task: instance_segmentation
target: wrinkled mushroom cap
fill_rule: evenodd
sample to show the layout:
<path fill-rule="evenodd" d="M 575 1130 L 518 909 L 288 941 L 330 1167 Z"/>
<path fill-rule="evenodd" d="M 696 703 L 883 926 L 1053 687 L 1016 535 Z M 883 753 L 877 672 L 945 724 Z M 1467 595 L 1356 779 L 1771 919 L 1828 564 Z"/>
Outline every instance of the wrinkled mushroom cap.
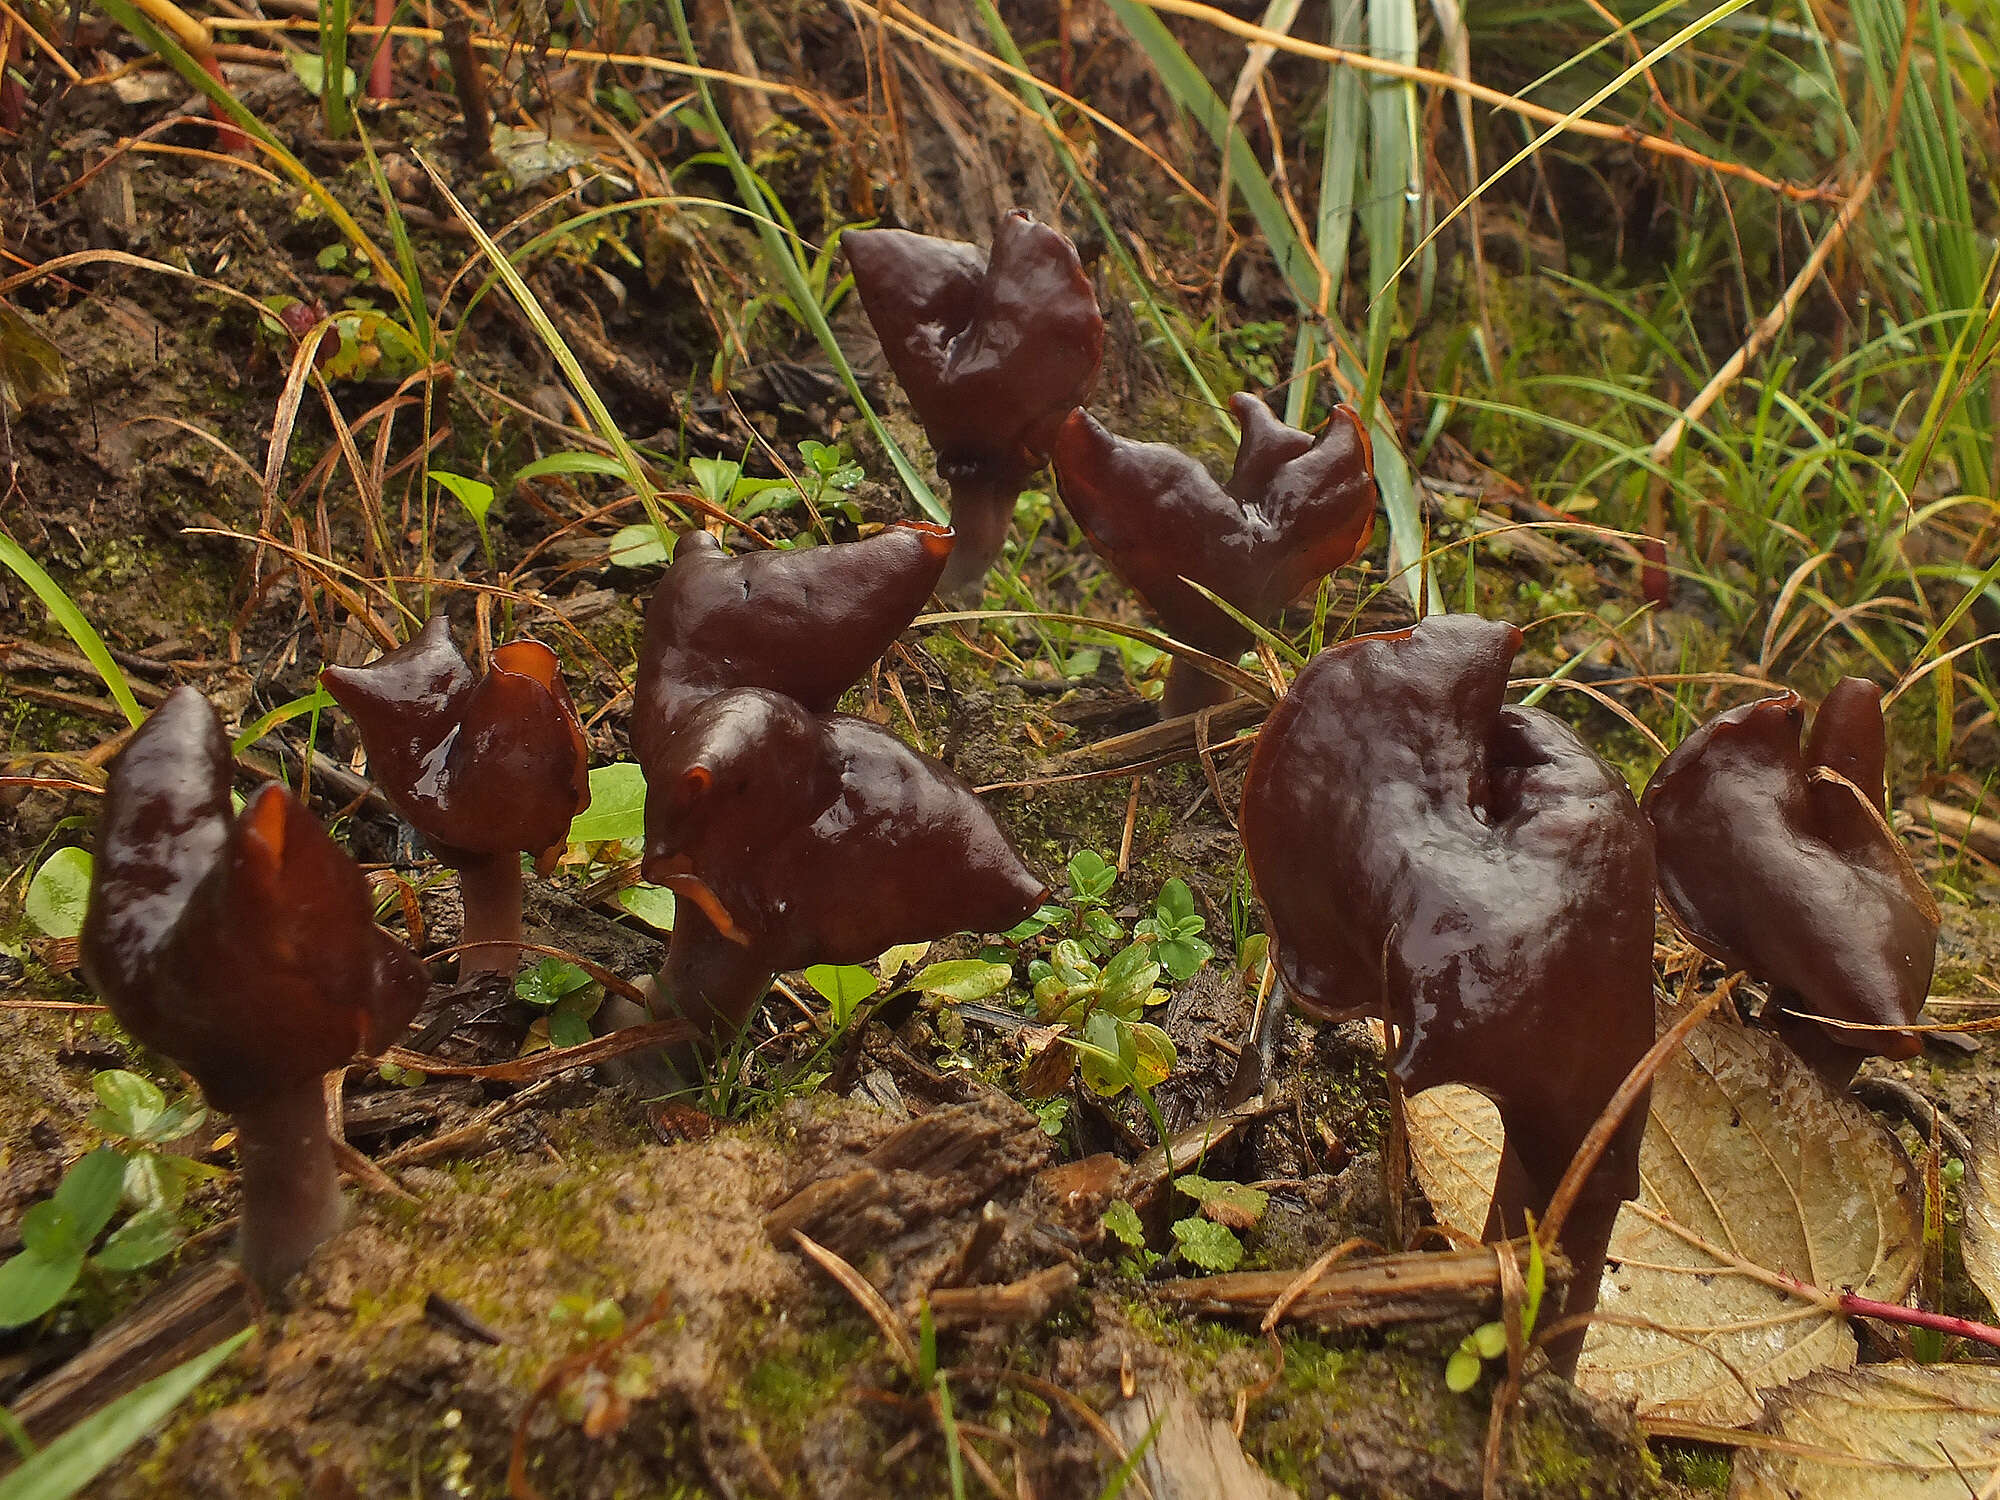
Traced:
<path fill-rule="evenodd" d="M 120 1021 L 139 1041 L 184 1065 L 216 1107 L 235 1113 L 390 1044 L 409 1022 L 427 992 L 424 974 L 407 949 L 374 926 L 372 901 L 362 873 L 287 789 L 267 784 L 232 818 L 228 742 L 219 720 L 198 691 L 178 689 L 140 728 L 112 766 L 81 950 L 84 971 Z"/>
<path fill-rule="evenodd" d="M 1660 764 L 1641 803 L 1657 834 L 1661 894 L 1674 923 L 1706 954 L 1782 990 L 1787 1010 L 1893 1028 L 1914 1020 L 1929 994 L 1939 917 L 1934 899 L 1882 815 L 1885 737 L 1875 688 L 1849 678 L 1822 705 L 1808 751 L 1802 751 L 1803 702 L 1790 692 L 1729 709 L 1698 728 Z M 1917 1055 L 1919 1038 L 1907 1031 L 1860 1032 L 1827 1025 L 1826 1035 L 1847 1047 L 1898 1059 Z"/>
<path fill-rule="evenodd" d="M 1230 403 L 1243 431 L 1229 483 L 1218 484 L 1200 463 L 1167 444 L 1141 443 L 1117 437 L 1080 409 L 1069 414 L 1055 444 L 1054 465 L 1064 503 L 1099 555 L 1155 610 L 1171 635 L 1212 654 L 1232 658 L 1251 643 L 1248 630 L 1182 580 L 1190 578 L 1262 624 L 1270 621 L 1304 589 L 1356 557 L 1371 534 L 1377 497 L 1368 438 L 1353 409 L 1340 405 L 1316 438 L 1282 423 L 1255 397 L 1239 393 Z"/>
<path fill-rule="evenodd" d="M 487 675 L 477 681 L 450 638 L 448 620 L 438 613 L 411 642 L 359 668 L 329 666 L 319 674 L 326 689 L 357 722 L 375 783 L 410 823 L 436 844 L 449 863 L 457 853 L 481 855 L 520 851 L 542 856 L 560 849 L 572 820 L 590 802 L 585 740 L 554 653 L 536 640 L 516 640 L 494 650 Z"/>
<path fill-rule="evenodd" d="M 950 772 L 875 725 L 845 715 L 815 716 L 781 694 L 761 689 L 736 689 L 715 695 L 690 711 L 649 776 L 645 878 L 685 894 L 729 937 L 763 956 L 770 974 L 818 963 L 863 963 L 891 946 L 965 930 L 1004 931 L 1032 913 L 1046 892 L 970 789 Z"/>
<path fill-rule="evenodd" d="M 927 523 L 901 523 L 859 541 L 795 550 L 756 552 L 730 558 L 706 531 L 683 535 L 649 605 L 636 682 L 633 739 L 642 766 L 662 755 L 676 722 L 687 710 L 720 689 L 759 686 L 783 693 L 814 712 L 828 712 L 897 638 L 929 599 L 952 551 L 953 532 Z"/>
<path fill-rule="evenodd" d="M 1240 829 L 1288 992 L 1318 1016 L 1384 1015 L 1403 1035 L 1393 1066 L 1407 1090 L 1458 1081 L 1490 1095 L 1507 1118 L 1509 1145 L 1549 1185 L 1652 1037 L 1651 961 L 1653 861 L 1649 832 L 1624 782 L 1556 718 L 1502 701 L 1520 633 L 1508 624 L 1456 614 L 1427 619 L 1407 631 L 1351 639 L 1319 654 L 1269 716 L 1246 774 Z M 1629 1193 L 1636 1172 L 1637 1131 L 1608 1155 L 1601 1173 Z"/>
<path fill-rule="evenodd" d="M 1056 426 L 1067 412 L 1086 398 L 1102 357 L 1104 329 L 1088 279 L 1068 238 L 1016 208 L 1001 217 L 989 256 L 969 245 L 893 229 L 852 231 L 842 239 L 865 310 L 882 342 L 884 353 L 933 445 L 940 473 L 957 488 L 965 480 L 1011 494 L 1047 456 Z"/>

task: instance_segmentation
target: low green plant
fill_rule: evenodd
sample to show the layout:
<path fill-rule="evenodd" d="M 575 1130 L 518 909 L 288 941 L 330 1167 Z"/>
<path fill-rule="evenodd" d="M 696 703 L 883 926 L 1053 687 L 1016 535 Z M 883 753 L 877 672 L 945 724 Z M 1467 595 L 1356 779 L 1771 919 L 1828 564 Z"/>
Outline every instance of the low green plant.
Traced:
<path fill-rule="evenodd" d="M 1185 983 L 1214 957 L 1214 948 L 1204 940 L 1205 921 L 1195 908 L 1192 892 L 1185 882 L 1174 876 L 1161 887 L 1151 916 L 1140 919 L 1134 927 L 1134 936 L 1150 945 L 1163 970 L 1178 983 Z"/>
<path fill-rule="evenodd" d="M 515 980 L 515 997 L 542 1013 L 532 1024 L 522 1048 L 523 1055 L 547 1048 L 565 1049 L 591 1041 L 590 1021 L 604 999 L 603 987 L 578 965 L 553 956 L 544 956 L 536 965 L 522 971 Z"/>
<path fill-rule="evenodd" d="M 1504 1358 L 1509 1347 L 1508 1332 L 1503 1322 L 1492 1321 L 1481 1325 L 1465 1336 L 1446 1361 L 1445 1376 L 1446 1387 L 1457 1394 L 1467 1392 L 1478 1382 L 1486 1362 Z M 1522 1346 L 1526 1347 L 1536 1325 L 1546 1283 L 1546 1265 L 1531 1221 L 1528 1236 L 1529 1265 L 1523 1279 L 1519 1334 Z"/>
<path fill-rule="evenodd" d="M 1092 957 L 1105 958 L 1125 937 L 1125 929 L 1108 908 L 1107 896 L 1118 878 L 1116 867 L 1096 851 L 1085 849 L 1071 856 L 1067 863 L 1068 897 L 1065 903 L 1044 903 L 1036 912 L 1003 935 L 1007 941 L 1018 944 L 1056 931 L 1069 933 Z"/>
<path fill-rule="evenodd" d="M 170 1102 L 153 1082 L 127 1070 L 106 1070 L 92 1078 L 97 1104 L 88 1116 L 91 1126 L 110 1139 L 73 1164 L 51 1196 L 27 1209 L 20 1223 L 22 1249 L 0 1266 L 0 1329 L 19 1327 L 40 1318 L 60 1304 L 87 1273 L 115 1278 L 151 1266 L 173 1251 L 181 1240 L 179 1213 L 189 1183 L 215 1174 L 216 1169 L 164 1148 L 202 1123 L 207 1111 L 191 1094 Z M 105 1235 L 122 1206 L 128 1213 L 124 1223 Z"/>

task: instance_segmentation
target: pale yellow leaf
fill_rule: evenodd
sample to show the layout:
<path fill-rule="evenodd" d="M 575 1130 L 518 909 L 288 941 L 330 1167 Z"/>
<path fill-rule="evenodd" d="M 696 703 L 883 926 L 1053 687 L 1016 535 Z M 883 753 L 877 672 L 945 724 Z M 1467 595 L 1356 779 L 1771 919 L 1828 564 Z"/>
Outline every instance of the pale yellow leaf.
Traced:
<path fill-rule="evenodd" d="M 1650 1327 L 1601 1322 L 1591 1332 L 1577 1376 L 1587 1390 L 1635 1401 L 1639 1415 L 1739 1426 L 1757 1417 L 1762 1392 L 1818 1369 L 1852 1366 L 1856 1344 L 1844 1318 L 1760 1280 L 1758 1270 L 1780 1272 L 1819 1287 L 1898 1302 L 1914 1279 L 1920 1246 L 1919 1190 L 1915 1173 L 1894 1138 L 1855 1099 L 1831 1094 L 1771 1035 L 1721 1018 L 1704 1023 L 1658 1075 L 1641 1162 L 1641 1198 L 1620 1213 L 1598 1311 Z M 1441 1222 L 1473 1237 L 1482 1231 L 1503 1132 L 1491 1105 L 1469 1090 L 1445 1087 L 1409 1100 L 1411 1149 L 1416 1172 Z"/>
<path fill-rule="evenodd" d="M 1796 1451 L 1760 1448 L 1738 1452 L 1730 1500 L 1961 1500 L 2000 1493 L 2000 1369 L 1982 1365 L 1922 1365 L 1895 1363 L 1811 1375 L 1772 1395 L 1763 1429 Z"/>
<path fill-rule="evenodd" d="M 1995 1311 L 2000 1313 L 2000 1201 L 1995 1201 L 2000 1192 L 2000 1112 L 1988 1111 L 1977 1118 L 1969 1132 L 1972 1158 L 1965 1163 L 1966 1174 L 1962 1187 L 1964 1218 L 1961 1239 L 1962 1258 L 1967 1275 Z"/>

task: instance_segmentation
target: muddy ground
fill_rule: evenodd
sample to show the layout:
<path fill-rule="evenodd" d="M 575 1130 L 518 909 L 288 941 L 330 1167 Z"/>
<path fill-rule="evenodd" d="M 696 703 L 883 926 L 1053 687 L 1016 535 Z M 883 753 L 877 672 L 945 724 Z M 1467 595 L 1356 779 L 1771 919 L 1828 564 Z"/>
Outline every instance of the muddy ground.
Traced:
<path fill-rule="evenodd" d="M 910 1324 L 926 1288 L 1029 1288 L 1025 1302 L 978 1296 L 935 1347 L 964 1444 L 1023 1494 L 1094 1496 L 1115 1470 L 1133 1395 L 1186 1389 L 1202 1419 L 1241 1420 L 1241 1450 L 1299 1496 L 1435 1497 L 1479 1494 L 1490 1389 L 1448 1393 L 1444 1360 L 1477 1317 L 1281 1340 L 1175 1313 L 1105 1238 L 1099 1218 L 1154 1135 L 1137 1103 L 1072 1094 L 1061 1121 L 1017 1103 L 1020 1036 L 987 1018 L 922 1007 L 814 1061 L 823 1007 L 768 1005 L 755 1069 L 716 1119 L 690 1099 L 658 1100 L 630 1063 L 522 1084 L 439 1072 L 418 1083 L 356 1068 L 346 1081 L 347 1136 L 381 1170 L 352 1189 L 351 1228 L 316 1259 L 286 1310 L 265 1309 L 256 1342 L 91 1492 L 111 1497 L 503 1495 L 517 1447 L 524 1480 L 547 1497 L 949 1494 L 954 1480 L 936 1393 L 910 1377 L 852 1294 L 803 1255 L 773 1211 L 816 1182 L 880 1171 L 880 1201 L 810 1220 Z M 28 262 L 101 249 L 164 261 L 193 280 L 100 259 L 9 294 L 63 354 L 71 393 L 10 413 L 2 520 L 106 638 L 147 702 L 191 681 L 238 724 L 308 691 L 317 668 L 373 649 L 296 548 L 376 574 L 409 571 L 420 542 L 407 512 L 372 533 L 337 462 L 329 413 L 309 394 L 273 498 L 259 478 L 291 347 L 237 297 L 385 303 L 298 191 L 213 162 L 126 154 L 74 186 L 172 102 L 122 103 L 100 86 L 48 107 L 42 152 L 6 166 L 10 249 Z M 893 726 L 980 786 L 1030 862 L 1056 885 L 1077 850 L 1129 855 L 1112 902 L 1128 925 L 1173 875 L 1191 885 L 1218 956 L 1160 1010 L 1181 1062 L 1157 1098 L 1170 1129 L 1219 1113 L 1252 1006 L 1237 943 L 1255 929 L 1232 825 L 1242 754 L 1081 781 L 1059 756 L 1150 722 L 1114 650 L 1088 676 L 1062 677 L 1032 629 L 915 632 L 847 706 Z M 686 213 L 546 257 L 529 277 L 632 438 L 663 454 L 737 455 L 748 440 L 843 439 L 864 464 L 860 525 L 903 513 L 882 463 L 808 338 L 767 322 L 717 387 L 704 296 L 768 292 L 750 234 L 722 216 Z M 89 839 L 92 797 L 17 784 L 6 788 L 0 974 L 0 1256 L 16 1248 L 18 1217 L 88 1144 L 91 1075 L 134 1066 L 173 1086 L 171 1066 L 136 1053 L 102 1016 L 19 1005 L 90 1001 L 63 946 L 36 939 L 17 914 L 27 873 L 50 846 Z M 459 585 L 506 576 L 508 623 L 560 649 L 599 764 L 627 757 L 625 685 L 652 571 L 606 566 L 612 492 L 583 481 L 507 492 L 493 513 L 494 571 L 463 516 L 445 515 L 430 550 L 441 595 L 464 630 L 476 603 Z M 1290 1026 L 1271 1107 L 1201 1170 L 1269 1187 L 1271 1209 L 1246 1238 L 1250 1267 L 1295 1268 L 1349 1236 L 1388 1240 L 1381 1056 L 1364 1031 Z M 826 219 L 884 212 L 913 227 L 978 239 L 1015 202 L 1078 229 L 1050 158 L 990 96 L 919 58 L 927 101 L 902 141 L 862 138 L 853 163 L 793 134 L 765 166 L 810 237 Z M 558 372 L 519 313 L 496 295 L 462 329 L 428 466 L 497 477 L 579 441 Z M 1715 1461 L 1647 1449 L 1628 1413 L 1538 1377 L 1508 1425 L 1501 1494 L 1530 1497 L 1678 1495 L 1715 1482 Z M 0 718 L 10 773 L 95 782 L 122 721 L 30 593 L 0 580 Z M 413 162 L 422 149 L 489 226 L 543 203 L 568 180 L 524 184 L 455 156 L 456 110 L 440 63 L 374 126 L 428 286 L 442 286 L 470 247 Z M 317 759 L 316 803 L 358 855 L 412 881 L 427 948 L 455 939 L 455 895 L 405 827 L 356 789 L 351 731 L 332 716 L 288 725 L 246 757 L 243 783 Z M 0 1340 L 0 1402 L 14 1403 L 106 1326 L 226 1255 L 232 1199 L 226 1179 L 195 1191 L 186 1250 L 150 1274 L 91 1282 L 61 1314 Z M 613 858 L 567 866 L 532 898 L 530 938 L 637 978 L 658 964 L 661 940 L 611 901 Z M 1475 586 L 1487 610 L 1524 619 L 1556 595 L 1592 611 L 1633 598 L 1629 558 L 1549 543 L 1485 564 Z M 1123 429 L 1208 444 L 1121 300 L 1106 299 L 1112 327 L 1100 406 Z M 245 95 L 374 235 L 387 232 L 365 161 L 324 135 L 291 72 L 240 76 Z M 1949 898 L 1938 994 L 1992 998 L 1995 948 L 1979 860 L 1932 845 L 1920 851 Z M 533 1014 L 507 993 L 450 989 L 440 963 L 422 1050 L 467 1069 L 512 1058 Z M 1055 514 L 1015 570 L 1036 606 L 1144 620 Z M 1986 1054 L 1939 1046 L 1899 1074 L 1965 1121 L 1994 1100 Z M 807 17 L 790 52 L 831 98 L 866 94 L 843 23 Z M 1687 600 L 1634 637 L 1636 657 L 1664 669 L 1717 645 L 1713 623 Z M 1120 119 L 1167 118 L 1139 72 L 1085 49 L 1084 80 Z M 1368 627 L 1408 616 L 1365 572 L 1339 586 L 1334 611 Z M 331 384 L 343 421 L 360 424 L 405 387 L 359 373 Z M 1614 715 L 1565 707 L 1638 780 L 1648 752 Z M 950 1174 L 895 1154 L 923 1122 L 974 1147 Z M 379 461 L 394 484 L 414 461 L 416 419 L 407 409 Z M 837 324 L 864 373 L 878 364 L 851 300 Z M 1253 252 L 1230 294 L 1248 312 L 1266 311 Z M 671 125 L 647 144 L 663 159 L 703 145 Z M 217 1120 L 180 1148 L 228 1163 Z M 915 434 L 889 382 L 875 380 L 899 434 Z M 204 129 L 183 124 L 159 139 L 206 145 Z M 661 98 L 658 76 L 631 80 L 644 104 Z M 1125 1165 L 1062 1175 L 1107 1152 Z"/>

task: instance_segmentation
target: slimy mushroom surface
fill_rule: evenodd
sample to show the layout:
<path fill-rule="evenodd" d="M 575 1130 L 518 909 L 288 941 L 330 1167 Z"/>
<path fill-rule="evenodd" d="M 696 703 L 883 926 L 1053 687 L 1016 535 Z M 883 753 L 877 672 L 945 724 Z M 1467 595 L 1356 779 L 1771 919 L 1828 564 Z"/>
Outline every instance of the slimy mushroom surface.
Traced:
<path fill-rule="evenodd" d="M 360 871 L 290 791 L 273 784 L 259 788 L 239 815 L 231 816 L 229 742 L 212 707 L 191 687 L 177 689 L 143 724 L 111 767 L 81 948 L 83 971 L 119 1020 L 139 1041 L 186 1067 L 213 1106 L 235 1117 L 243 1175 L 243 1252 L 246 1268 L 267 1292 L 275 1293 L 339 1223 L 339 1200 L 322 1089 L 326 1072 L 387 1047 L 406 1027 L 427 993 L 426 977 L 408 950 L 373 924 L 373 901 Z"/>
<path fill-rule="evenodd" d="M 1255 886 L 1268 914 L 1278 969 L 1290 998 L 1322 1020 L 1379 1015 L 1397 1030 L 1391 1067 L 1405 1091 L 1458 1082 L 1488 1094 L 1501 1113 L 1507 1135 L 1487 1236 L 1520 1233 L 1526 1212 L 1541 1213 L 1592 1124 L 1653 1040 L 1652 961 L 1654 867 L 1651 834 L 1622 778 L 1550 714 L 1504 704 L 1510 665 L 1522 637 L 1513 626 L 1468 615 L 1429 618 L 1403 632 L 1354 638 L 1322 652 L 1300 675 L 1261 731 L 1246 779 L 1240 822 Z M 1644 1102 L 1626 1117 L 1565 1225 L 1560 1242 L 1575 1271 L 1564 1314 L 1586 1313 L 1595 1303 L 1605 1247 L 1621 1201 L 1636 1191 Z M 1573 1370 L 1582 1332 L 1550 1348 L 1558 1367 Z"/>
<path fill-rule="evenodd" d="M 951 488 L 953 526 L 960 538 L 939 587 L 950 597 L 976 585 L 1002 550 L 1015 500 L 1030 474 L 1045 463 L 1062 418 L 1087 397 L 1102 358 L 1104 327 L 1089 281 L 1068 238 L 1017 209 L 1001 217 L 989 254 L 967 244 L 893 229 L 853 231 L 841 239 L 865 310 L 882 344 L 884 354 L 932 444 L 939 473 Z"/>
<path fill-rule="evenodd" d="M 1804 702 L 1790 691 L 1726 710 L 1697 729 L 1660 764 L 1641 802 L 1657 833 L 1661 896 L 1675 924 L 1704 954 L 1769 984 L 1780 1012 L 1778 1031 L 1830 1084 L 1844 1089 L 1867 1054 L 1906 1060 L 1920 1051 L 1919 1037 L 1906 1029 L 1855 1031 L 1842 1020 L 1898 1029 L 1915 1020 L 1929 994 L 1939 921 L 1935 900 L 1883 816 L 1886 740 L 1877 687 L 1849 677 L 1827 694 L 1803 749 Z"/>
<path fill-rule="evenodd" d="M 1260 624 L 1269 623 L 1307 587 L 1357 557 L 1371 534 L 1377 498 L 1369 441 L 1356 412 L 1340 405 L 1317 437 L 1283 424 L 1256 397 L 1240 393 L 1230 403 L 1243 431 L 1232 476 L 1222 485 L 1199 462 L 1167 444 L 1134 442 L 1114 435 L 1081 409 L 1067 416 L 1056 442 L 1053 463 L 1064 503 L 1099 555 L 1152 607 L 1171 635 L 1212 655 L 1232 660 L 1251 645 L 1251 632 L 1187 582 L 1199 583 Z M 1161 712 L 1170 717 L 1223 701 L 1229 689 L 1178 661 L 1170 673 Z"/>

